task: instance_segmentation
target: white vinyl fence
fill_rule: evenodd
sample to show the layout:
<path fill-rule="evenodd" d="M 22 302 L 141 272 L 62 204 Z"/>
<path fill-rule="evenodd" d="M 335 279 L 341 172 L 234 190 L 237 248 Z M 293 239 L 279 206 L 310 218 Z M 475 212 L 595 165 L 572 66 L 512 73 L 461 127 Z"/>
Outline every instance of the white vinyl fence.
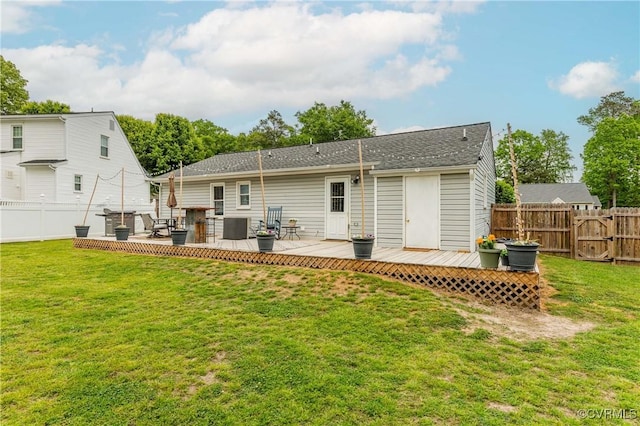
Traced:
<path fill-rule="evenodd" d="M 55 203 L 51 202 L 0 200 L 0 243 L 8 242 L 35 241 L 70 238 L 75 237 L 75 225 L 81 225 L 88 206 L 78 203 Z M 101 236 L 105 234 L 105 218 L 96 214 L 103 214 L 104 208 L 119 211 L 121 206 L 99 204 L 91 206 L 88 212 L 85 224 L 90 226 L 89 237 L 96 236 Z M 139 213 L 150 213 L 155 217 L 154 209 L 155 203 L 146 204 L 142 202 L 125 203 L 124 210 Z M 144 232 L 144 225 L 140 217 L 136 216 L 135 230 L 136 234 Z"/>

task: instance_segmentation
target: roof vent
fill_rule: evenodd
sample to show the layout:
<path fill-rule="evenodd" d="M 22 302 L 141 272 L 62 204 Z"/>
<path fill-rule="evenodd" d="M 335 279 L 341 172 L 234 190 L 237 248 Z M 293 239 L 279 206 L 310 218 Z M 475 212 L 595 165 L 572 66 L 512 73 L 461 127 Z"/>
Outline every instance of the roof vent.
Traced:
<path fill-rule="evenodd" d="M 320 147 L 316 146 L 316 155 L 317 155 L 321 154 L 319 152 L 319 148 Z"/>
<path fill-rule="evenodd" d="M 464 141 L 468 140 L 466 133 L 466 128 L 463 129 L 463 134 L 462 141 Z"/>

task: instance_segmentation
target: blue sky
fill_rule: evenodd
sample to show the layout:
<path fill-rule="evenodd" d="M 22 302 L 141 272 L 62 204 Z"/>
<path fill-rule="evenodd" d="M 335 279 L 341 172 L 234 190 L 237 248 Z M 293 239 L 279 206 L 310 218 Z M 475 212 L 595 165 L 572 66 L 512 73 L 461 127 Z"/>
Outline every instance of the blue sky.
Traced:
<path fill-rule="evenodd" d="M 495 135 L 501 137 L 508 121 L 515 128 L 537 133 L 546 128 L 567 133 L 576 166 L 581 169 L 580 152 L 590 133 L 575 120 L 598 103 L 600 97 L 618 89 L 640 99 L 640 2 L 406 2 L 269 2 L 143 1 L 64 2 L 56 1 L 15 2 L 2 0 L 2 56 L 14 63 L 29 82 L 27 87 L 33 100 L 52 99 L 70 104 L 73 111 L 106 110 L 151 120 L 157 112 L 167 112 L 194 119 L 206 118 L 236 134 L 248 131 L 271 110 L 278 110 L 290 124 L 295 124 L 294 112 L 307 110 L 316 101 L 334 105 L 344 98 L 375 120 L 379 134 L 409 130 L 490 121 Z"/>

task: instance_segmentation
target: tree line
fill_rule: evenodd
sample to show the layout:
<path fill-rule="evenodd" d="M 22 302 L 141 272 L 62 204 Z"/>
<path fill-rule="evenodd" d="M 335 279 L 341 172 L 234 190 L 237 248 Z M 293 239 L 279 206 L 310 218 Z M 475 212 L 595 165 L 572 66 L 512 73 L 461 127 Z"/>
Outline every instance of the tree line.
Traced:
<path fill-rule="evenodd" d="M 158 113 L 153 121 L 139 119 L 129 115 L 117 115 L 117 119 L 141 164 L 149 174 L 156 175 L 177 168 L 180 162 L 186 165 L 194 163 L 218 154 L 289 146 L 375 136 L 377 130 L 365 111 L 356 109 L 350 102 L 342 100 L 338 105 L 330 106 L 316 102 L 309 109 L 295 113 L 296 123 L 292 125 L 286 122 L 277 110 L 273 110 L 247 133 L 233 135 L 226 129 L 206 119 L 193 120 L 167 113 Z M 605 206 L 640 206 L 640 101 L 618 91 L 602 97 L 599 104 L 576 119 L 579 123 L 588 127 L 592 135 L 585 145 L 581 156 L 584 165 L 582 178 L 593 195 L 597 195 Z M 577 169 L 572 164 L 573 156 L 568 144 L 569 137 L 561 131 L 546 129 L 535 135 L 523 129 L 516 129 L 512 135 L 517 162 L 519 183 L 560 183 L 573 181 L 573 172 Z M 41 102 L 30 101 L 26 87 L 27 83 L 13 63 L 0 56 L 1 97 L 0 108 L 1 114 L 35 114 L 72 112 L 70 106 L 53 100 Z M 513 202 L 514 198 L 507 134 L 502 136 L 495 151 L 497 179 L 496 202 Z"/>

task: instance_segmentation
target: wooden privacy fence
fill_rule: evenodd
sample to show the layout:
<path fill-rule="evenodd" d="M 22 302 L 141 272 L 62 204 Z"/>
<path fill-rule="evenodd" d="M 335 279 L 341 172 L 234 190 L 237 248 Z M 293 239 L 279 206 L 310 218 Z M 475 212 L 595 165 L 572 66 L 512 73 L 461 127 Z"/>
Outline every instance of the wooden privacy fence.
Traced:
<path fill-rule="evenodd" d="M 522 209 L 525 233 L 530 233 L 530 238 L 537 240 L 541 245 L 539 251 L 569 257 L 581 260 L 640 263 L 640 208 L 615 208 L 603 210 L 575 210 L 568 204 L 524 204 Z M 515 204 L 497 204 L 492 207 L 492 233 L 498 237 L 513 238 L 517 237 Z"/>

